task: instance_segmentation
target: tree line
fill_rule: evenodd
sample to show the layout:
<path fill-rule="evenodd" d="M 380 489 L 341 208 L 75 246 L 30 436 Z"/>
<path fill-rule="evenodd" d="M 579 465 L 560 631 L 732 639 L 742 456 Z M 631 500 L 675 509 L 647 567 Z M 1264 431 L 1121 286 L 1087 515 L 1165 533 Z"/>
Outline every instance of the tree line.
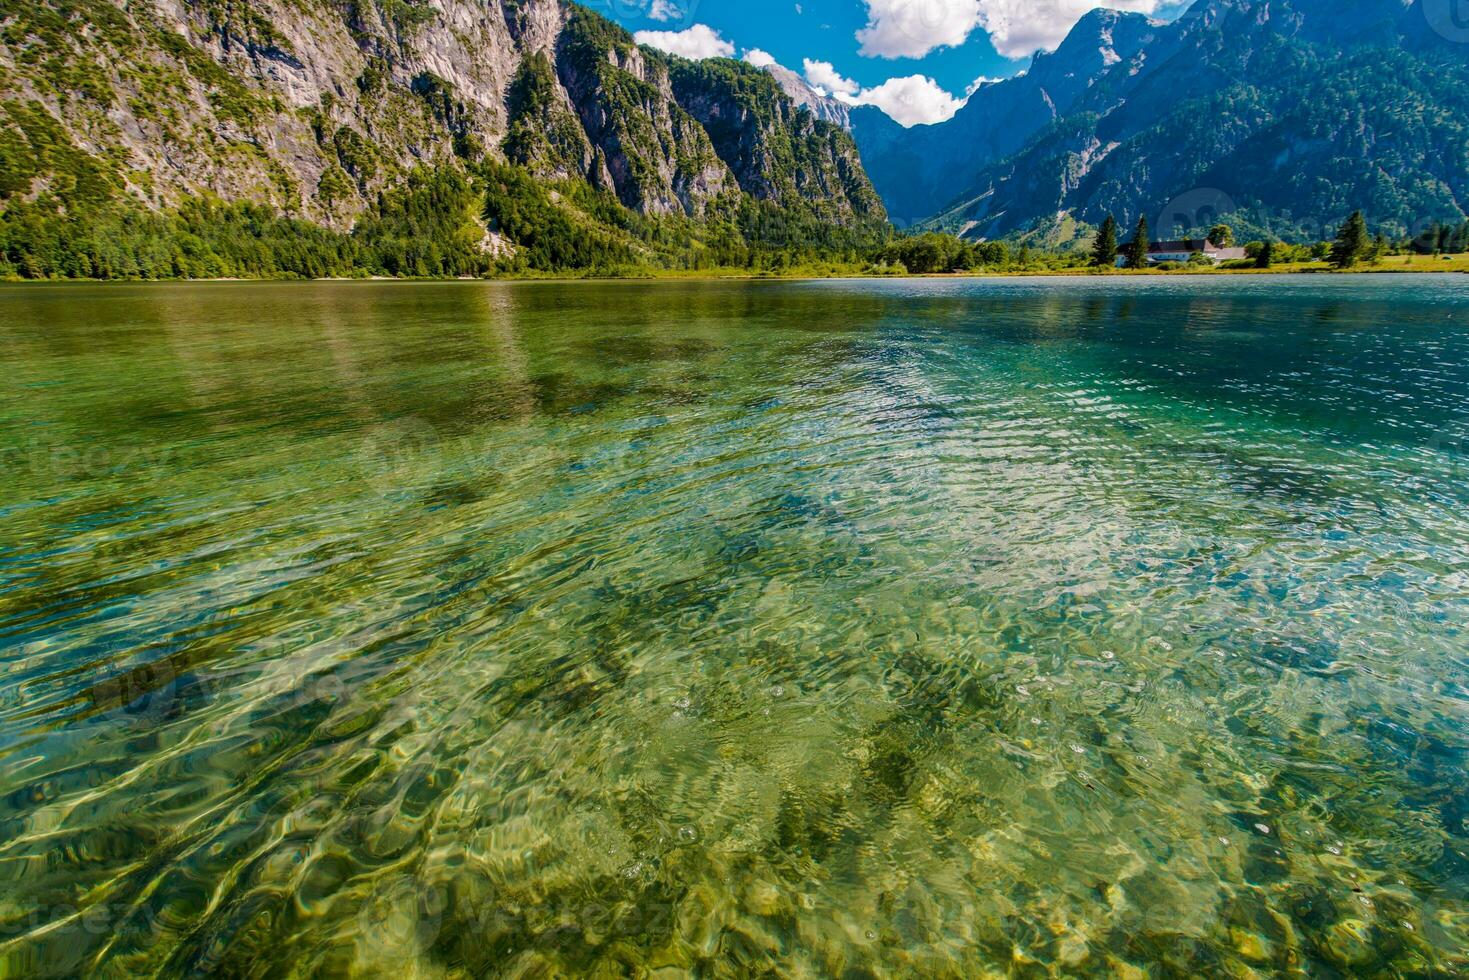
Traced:
<path fill-rule="evenodd" d="M 702 218 L 642 215 L 623 206 L 613 194 L 574 180 L 552 186 L 517 165 L 488 161 L 466 172 L 454 168 L 420 169 L 396 189 L 383 192 L 349 232 L 281 215 L 266 206 L 198 198 L 159 212 L 131 202 L 63 203 L 43 195 L 29 202 L 12 197 L 0 214 L 0 278 L 175 279 L 223 278 L 446 277 L 552 274 L 626 275 L 643 270 L 741 269 L 756 273 L 857 272 L 872 274 L 923 274 L 977 271 L 1045 271 L 1074 267 L 1147 269 L 1150 231 L 1146 218 L 1140 218 L 1129 243 L 1119 242 L 1119 223 L 1108 214 L 1085 252 L 1040 248 L 1018 241 L 971 242 L 946 233 L 897 234 L 885 226 L 840 227 L 810 215 L 736 194 L 715 203 Z M 1335 241 L 1301 244 L 1259 240 L 1245 244 L 1246 258 L 1229 265 L 1268 268 L 1277 264 L 1322 261 L 1345 269 L 1389 254 L 1469 252 L 1469 221 L 1430 224 L 1418 235 L 1392 242 L 1370 234 L 1361 211 L 1341 225 Z M 1219 223 L 1206 236 L 1220 248 L 1234 245 L 1234 231 Z M 1213 264 L 1201 254 L 1186 263 Z"/>
<path fill-rule="evenodd" d="M 1302 245 L 1265 240 L 1251 242 L 1244 246 L 1247 259 L 1235 261 L 1257 268 L 1267 269 L 1278 263 L 1324 261 L 1339 269 L 1351 268 L 1363 262 L 1375 262 L 1390 254 L 1452 254 L 1469 252 L 1469 219 L 1456 224 L 1433 222 L 1425 232 L 1392 243 L 1381 233 L 1370 236 L 1364 214 L 1358 209 L 1339 228 L 1335 240 Z M 1114 268 L 1120 263 L 1125 269 L 1138 270 L 1150 267 L 1149 253 L 1152 247 L 1149 225 L 1146 216 L 1139 218 L 1132 240 L 1122 245 L 1118 240 L 1119 225 L 1113 215 L 1108 214 L 1094 237 L 1089 255 L 1092 267 Z M 1228 224 L 1218 223 L 1208 231 L 1204 240 L 1218 248 L 1229 248 L 1235 245 L 1234 232 Z M 1191 257 L 1188 264 L 1213 264 L 1201 251 Z"/>

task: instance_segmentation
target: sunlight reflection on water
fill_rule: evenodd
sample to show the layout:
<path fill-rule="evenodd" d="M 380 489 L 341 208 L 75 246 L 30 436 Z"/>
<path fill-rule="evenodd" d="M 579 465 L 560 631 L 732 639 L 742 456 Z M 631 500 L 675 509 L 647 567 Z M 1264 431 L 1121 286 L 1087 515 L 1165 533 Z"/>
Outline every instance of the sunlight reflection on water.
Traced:
<path fill-rule="evenodd" d="M 649 970 L 957 975 L 1339 971 L 1454 975 L 1469 969 L 1469 666 L 1464 635 L 1469 579 L 1461 454 L 1469 428 L 1469 288 L 1450 278 L 1300 280 L 1179 280 L 607 285 L 362 284 L 26 288 L 0 291 L 6 486 L 0 498 L 0 966 L 4 974 L 320 972 L 422 976 Z"/>

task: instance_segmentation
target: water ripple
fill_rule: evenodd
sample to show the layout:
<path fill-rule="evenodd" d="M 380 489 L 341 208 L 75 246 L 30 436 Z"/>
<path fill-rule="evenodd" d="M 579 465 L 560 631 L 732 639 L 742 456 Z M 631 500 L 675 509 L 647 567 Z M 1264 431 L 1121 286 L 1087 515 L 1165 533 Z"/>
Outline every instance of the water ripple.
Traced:
<path fill-rule="evenodd" d="M 918 975 L 1310 972 L 1455 975 L 1469 970 L 1468 618 L 1469 289 L 1453 278 L 635 285 L 325 285 L 3 290 L 7 486 L 0 505 L 0 974 L 281 972 L 474 976 L 650 970 Z"/>

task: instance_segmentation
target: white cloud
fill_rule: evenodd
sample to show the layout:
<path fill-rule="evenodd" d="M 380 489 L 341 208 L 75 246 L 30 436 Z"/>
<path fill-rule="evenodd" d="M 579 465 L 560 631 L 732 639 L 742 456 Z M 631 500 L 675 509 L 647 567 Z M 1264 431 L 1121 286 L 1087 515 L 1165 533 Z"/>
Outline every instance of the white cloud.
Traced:
<path fill-rule="evenodd" d="M 919 74 L 907 77 L 890 79 L 875 88 L 863 89 L 854 97 L 842 100 L 857 104 L 877 106 L 904 127 L 941 122 L 953 116 L 964 105 L 964 100 L 956 98 L 942 88 L 931 78 Z"/>
<path fill-rule="evenodd" d="M 979 6 L 985 0 L 866 0 L 869 24 L 856 34 L 863 55 L 887 58 L 921 58 L 936 48 L 961 45 L 979 22 Z"/>
<path fill-rule="evenodd" d="M 965 99 L 954 97 L 930 77 L 919 75 L 890 79 L 874 87 L 864 88 L 857 82 L 842 75 L 830 62 L 803 59 L 804 78 L 820 96 L 829 96 L 850 106 L 868 105 L 877 107 L 905 127 L 941 122 L 951 117 L 963 106 Z"/>
<path fill-rule="evenodd" d="M 1168 0 L 1042 0 L 979 0 L 980 26 L 989 33 L 995 49 L 1003 56 L 1014 59 L 1024 58 L 1039 50 L 1054 50 L 1082 16 L 1099 6 L 1153 15 L 1163 8 L 1176 5 Z"/>
<path fill-rule="evenodd" d="M 672 54 L 695 60 L 718 57 L 733 57 L 735 53 L 734 45 L 726 41 L 715 31 L 706 25 L 696 24 L 682 32 L 656 31 L 639 31 L 634 36 L 637 43 L 647 45 Z"/>
<path fill-rule="evenodd" d="M 855 96 L 860 89 L 859 84 L 840 75 L 831 63 L 807 59 L 803 59 L 803 67 L 806 80 L 822 94 L 828 93 L 838 96 Z"/>
<path fill-rule="evenodd" d="M 667 22 L 681 19 L 684 15 L 684 10 L 672 0 L 653 0 L 648 8 L 648 17 L 656 21 Z"/>
<path fill-rule="evenodd" d="M 777 63 L 775 58 L 767 52 L 757 48 L 748 50 L 745 52 L 743 60 L 754 67 L 761 68 L 769 67 Z"/>
<path fill-rule="evenodd" d="M 863 55 L 887 58 L 920 58 L 940 47 L 954 47 L 962 44 L 977 27 L 987 31 L 997 52 L 1011 59 L 1025 58 L 1039 49 L 1053 50 L 1082 16 L 1097 6 L 1153 14 L 1165 8 L 1177 8 L 1179 0 L 866 0 L 868 25 L 857 33 Z"/>

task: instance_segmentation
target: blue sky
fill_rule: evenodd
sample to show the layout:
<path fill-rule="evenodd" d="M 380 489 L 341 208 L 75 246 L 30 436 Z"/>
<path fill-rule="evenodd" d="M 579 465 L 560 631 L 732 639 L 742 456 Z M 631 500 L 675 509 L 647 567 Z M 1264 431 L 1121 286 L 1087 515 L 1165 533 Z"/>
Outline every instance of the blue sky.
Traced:
<path fill-rule="evenodd" d="M 1093 6 L 1108 6 L 1161 16 L 1177 14 L 1183 0 L 799 0 L 581 0 L 586 5 L 642 34 L 639 40 L 692 57 L 763 52 L 820 86 L 854 101 L 875 103 L 906 124 L 938 121 L 955 111 L 978 79 L 1006 77 L 1025 69 L 1034 50 L 1054 47 L 1080 16 Z"/>

